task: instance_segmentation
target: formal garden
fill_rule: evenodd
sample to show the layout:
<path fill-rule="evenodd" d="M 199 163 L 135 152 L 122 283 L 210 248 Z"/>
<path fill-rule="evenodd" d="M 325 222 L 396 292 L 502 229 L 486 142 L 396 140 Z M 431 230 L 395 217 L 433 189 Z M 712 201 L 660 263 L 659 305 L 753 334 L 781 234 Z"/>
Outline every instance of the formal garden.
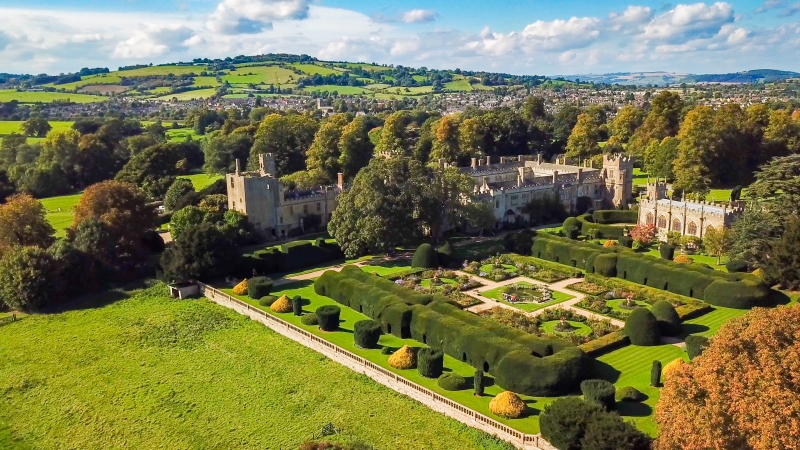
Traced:
<path fill-rule="evenodd" d="M 504 303 L 526 312 L 533 312 L 574 298 L 567 294 L 549 289 L 546 285 L 537 284 L 525 282 L 517 282 L 512 284 L 478 292 L 481 296 Z"/>

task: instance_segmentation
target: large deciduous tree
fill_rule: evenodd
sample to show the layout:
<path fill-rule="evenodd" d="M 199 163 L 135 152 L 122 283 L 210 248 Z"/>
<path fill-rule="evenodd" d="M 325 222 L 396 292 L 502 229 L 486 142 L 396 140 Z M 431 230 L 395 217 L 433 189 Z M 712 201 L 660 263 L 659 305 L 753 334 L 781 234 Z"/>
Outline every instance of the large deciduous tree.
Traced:
<path fill-rule="evenodd" d="M 619 109 L 615 117 L 608 125 L 610 136 L 608 141 L 608 145 L 621 146 L 627 144 L 633 134 L 640 125 L 642 121 L 643 115 L 642 111 L 636 107 L 631 105 L 627 105 Z"/>
<path fill-rule="evenodd" d="M 576 124 L 571 133 L 568 139 L 566 147 L 566 155 L 575 158 L 582 160 L 589 158 L 600 153 L 600 149 L 598 142 L 600 137 L 599 128 L 601 124 L 598 119 L 597 115 L 590 112 L 579 114 Z"/>
<path fill-rule="evenodd" d="M 9 308 L 29 311 L 34 310 L 60 297 L 60 290 L 57 282 L 58 278 L 57 264 L 53 257 L 45 250 L 39 247 L 21 246 L 5 252 L 0 260 L 0 298 Z"/>
<path fill-rule="evenodd" d="M 641 126 L 636 129 L 629 141 L 628 153 L 642 159 L 645 150 L 652 140 L 660 141 L 669 136 L 675 136 L 678 132 L 680 124 L 680 113 L 684 106 L 680 94 L 664 90 L 658 94 L 652 99 L 649 112 L 647 114 Z"/>
<path fill-rule="evenodd" d="M 203 167 L 205 172 L 222 174 L 234 172 L 236 159 L 240 160 L 241 168 L 246 168 L 254 140 L 253 136 L 247 133 L 241 133 L 235 132 L 225 135 L 218 131 L 208 135 L 203 147 L 205 162 Z"/>
<path fill-rule="evenodd" d="M 248 164 L 249 169 L 258 169 L 258 155 L 268 153 L 275 155 L 277 174 L 272 174 L 281 177 L 305 169 L 305 159 L 306 153 L 313 141 L 319 125 L 317 121 L 308 115 L 302 114 L 281 115 L 275 114 L 270 114 L 263 119 L 256 133 L 254 143 L 252 147 Z"/>
<path fill-rule="evenodd" d="M 45 137 L 52 129 L 52 127 L 46 119 L 39 117 L 33 117 L 26 121 L 21 125 L 21 129 L 26 136 L 33 137 Z"/>
<path fill-rule="evenodd" d="M 338 144 L 339 150 L 339 164 L 346 180 L 352 180 L 360 170 L 368 164 L 374 153 L 374 146 L 369 139 L 367 125 L 368 124 L 366 116 L 359 116 L 344 127 Z"/>
<path fill-rule="evenodd" d="M 0 254 L 11 247 L 26 246 L 35 246 L 41 248 L 46 248 L 53 242 L 55 231 L 45 217 L 45 209 L 39 201 L 26 194 L 18 194 L 10 197 L 5 204 L 0 204 Z"/>
<path fill-rule="evenodd" d="M 645 151 L 644 167 L 648 174 L 657 177 L 672 179 L 674 178 L 673 164 L 678 155 L 678 145 L 680 141 L 674 137 L 666 137 L 660 142 L 654 139 L 650 144 Z"/>
<path fill-rule="evenodd" d="M 675 189 L 682 190 L 703 197 L 709 192 L 711 183 L 710 165 L 715 147 L 715 138 L 713 132 L 715 111 L 709 106 L 697 106 L 689 112 L 681 125 L 678 137 L 680 141 L 678 145 L 678 157 L 675 161 L 673 168 L 675 176 Z"/>
<path fill-rule="evenodd" d="M 660 434 L 654 445 L 656 450 L 691 449 L 737 449 L 772 450 L 795 449 L 800 441 L 800 392 L 797 381 L 800 363 L 800 306 L 795 305 L 773 309 L 757 308 L 742 317 L 734 319 L 723 325 L 705 350 L 689 364 L 681 364 L 668 374 L 656 408 L 655 419 L 660 427 Z"/>
<path fill-rule="evenodd" d="M 723 227 L 723 228 L 708 228 L 703 238 L 703 246 L 708 254 L 717 258 L 717 265 L 719 265 L 722 255 L 725 254 L 730 246 L 731 239 L 729 229 Z"/>
<path fill-rule="evenodd" d="M 800 289 L 800 219 L 796 216 L 789 216 L 784 223 L 783 230 L 779 238 L 770 241 L 768 248 L 769 259 L 767 259 L 764 265 L 764 269 L 768 280 L 780 283 L 784 289 L 796 290 Z"/>
<path fill-rule="evenodd" d="M 341 169 L 340 162 L 341 152 L 339 144 L 345 127 L 349 122 L 349 116 L 346 114 L 334 114 L 324 122 L 316 133 L 313 141 L 306 155 L 306 169 L 310 172 L 317 172 L 321 174 L 322 184 L 330 184 L 336 181 L 337 174 Z"/>
<path fill-rule="evenodd" d="M 178 237 L 173 246 L 167 249 L 162 256 L 161 263 L 163 270 L 163 278 L 168 281 L 175 281 L 191 279 L 208 280 L 229 274 L 236 266 L 239 254 L 237 246 L 225 233 L 211 223 L 204 223 L 198 226 L 192 226 L 188 228 Z"/>

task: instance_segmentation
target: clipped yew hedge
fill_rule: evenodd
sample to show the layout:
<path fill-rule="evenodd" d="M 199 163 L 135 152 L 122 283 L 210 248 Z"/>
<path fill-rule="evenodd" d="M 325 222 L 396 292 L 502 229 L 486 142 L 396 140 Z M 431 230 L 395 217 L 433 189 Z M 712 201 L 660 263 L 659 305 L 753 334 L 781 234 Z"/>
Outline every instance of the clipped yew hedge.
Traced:
<path fill-rule="evenodd" d="M 620 223 L 636 224 L 638 221 L 638 211 L 634 210 L 597 210 L 592 213 L 592 218 L 594 222 L 599 224 Z"/>
<path fill-rule="evenodd" d="M 381 326 L 379 322 L 372 320 L 363 320 L 354 323 L 354 340 L 357 346 L 367 349 L 376 348 L 382 332 Z"/>
<path fill-rule="evenodd" d="M 267 274 L 297 270 L 307 268 L 322 263 L 344 259 L 344 255 L 337 243 L 328 243 L 321 239 L 313 241 L 302 240 L 286 243 L 276 247 L 256 251 L 252 254 L 246 254 L 241 257 L 236 271 L 238 276 L 243 277 L 252 275 L 253 271 L 263 275 Z"/>
<path fill-rule="evenodd" d="M 329 297 L 341 304 L 359 311 L 380 323 L 385 332 L 404 338 L 410 337 L 422 343 L 440 348 L 448 355 L 493 375 L 497 384 L 507 390 L 534 396 L 551 396 L 564 395 L 577 389 L 580 382 L 589 370 L 589 360 L 583 351 L 562 340 L 541 338 L 464 311 L 442 296 L 420 294 L 401 287 L 381 277 L 367 273 L 355 266 L 347 266 L 339 272 L 328 271 L 315 281 L 314 287 L 317 294 Z"/>

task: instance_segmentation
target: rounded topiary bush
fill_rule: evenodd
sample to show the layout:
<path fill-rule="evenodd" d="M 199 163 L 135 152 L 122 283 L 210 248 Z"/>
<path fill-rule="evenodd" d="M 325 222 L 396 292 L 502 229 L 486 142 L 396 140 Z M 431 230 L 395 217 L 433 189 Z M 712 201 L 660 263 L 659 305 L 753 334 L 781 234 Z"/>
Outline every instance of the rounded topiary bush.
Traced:
<path fill-rule="evenodd" d="M 304 325 L 312 326 L 313 325 L 319 325 L 319 319 L 317 319 L 317 315 L 315 314 L 306 314 L 306 315 L 300 318 L 300 322 Z"/>
<path fill-rule="evenodd" d="M 633 310 L 628 317 L 625 323 L 624 332 L 629 338 L 632 345 L 649 346 L 660 345 L 660 334 L 658 322 L 653 313 L 645 308 L 641 307 Z"/>
<path fill-rule="evenodd" d="M 674 256 L 675 248 L 672 244 L 662 243 L 659 248 L 659 252 L 662 259 L 668 260 L 672 260 Z"/>
<path fill-rule="evenodd" d="M 526 405 L 518 395 L 509 391 L 504 391 L 499 394 L 490 401 L 489 406 L 490 412 L 501 417 L 512 419 L 521 417 L 526 409 Z"/>
<path fill-rule="evenodd" d="M 692 360 L 701 354 L 703 350 L 707 347 L 709 343 L 709 339 L 707 337 L 696 335 L 690 335 L 685 338 L 686 351 L 690 360 Z"/>
<path fill-rule="evenodd" d="M 437 254 L 439 262 L 442 266 L 447 266 L 454 261 L 455 250 L 452 244 L 448 240 L 444 244 L 437 249 Z"/>
<path fill-rule="evenodd" d="M 442 374 L 443 368 L 443 360 L 444 354 L 442 350 L 430 348 L 422 348 L 417 354 L 417 367 L 420 374 L 421 375 L 428 378 L 437 378 Z"/>
<path fill-rule="evenodd" d="M 253 299 L 259 299 L 270 294 L 273 286 L 273 282 L 270 278 L 262 276 L 254 277 L 248 280 L 247 286 L 248 292 L 248 296 Z"/>
<path fill-rule="evenodd" d="M 457 374 L 449 372 L 440 376 L 437 382 L 438 386 L 445 390 L 452 391 L 464 390 L 467 386 L 467 382 L 465 378 Z"/>
<path fill-rule="evenodd" d="M 236 295 L 245 295 L 248 291 L 248 280 L 244 278 L 241 282 L 236 285 L 233 289 L 233 293 Z"/>
<path fill-rule="evenodd" d="M 339 321 L 341 309 L 337 306 L 333 305 L 326 305 L 319 307 L 316 311 L 316 315 L 318 319 L 320 329 L 324 331 L 336 331 L 339 326 Z"/>
<path fill-rule="evenodd" d="M 605 380 L 595 379 L 581 381 L 580 387 L 586 401 L 595 403 L 601 405 L 605 410 L 614 410 L 616 389 L 613 384 Z"/>
<path fill-rule="evenodd" d="M 633 243 L 633 239 L 629 236 L 623 236 L 618 239 L 618 243 L 622 246 L 629 248 L 631 248 Z"/>
<path fill-rule="evenodd" d="M 574 217 L 569 217 L 562 223 L 562 233 L 567 237 L 571 239 L 576 239 L 580 233 L 581 225 L 580 221 Z"/>
<path fill-rule="evenodd" d="M 487 251 L 488 254 L 494 256 L 496 255 L 505 253 L 506 251 L 505 247 L 504 247 L 500 245 L 495 245 L 490 247 Z"/>
<path fill-rule="evenodd" d="M 642 402 L 647 398 L 646 395 L 641 392 L 635 388 L 631 386 L 626 386 L 617 390 L 615 397 L 616 401 L 621 402 Z"/>
<path fill-rule="evenodd" d="M 433 268 L 438 266 L 436 255 L 432 245 L 427 243 L 422 243 L 416 250 L 412 259 L 412 267 L 427 268 Z"/>
<path fill-rule="evenodd" d="M 287 313 L 292 311 L 292 307 L 291 302 L 286 294 L 282 296 L 272 303 L 270 307 L 271 311 L 278 313 Z"/>
<path fill-rule="evenodd" d="M 682 326 L 680 318 L 674 307 L 669 302 L 664 300 L 656 301 L 652 306 L 651 311 L 658 322 L 659 328 L 661 335 L 670 336 L 674 336 L 680 334 Z"/>
<path fill-rule="evenodd" d="M 728 261 L 725 265 L 727 270 L 731 273 L 747 272 L 748 267 L 748 263 L 745 261 L 737 259 Z"/>
<path fill-rule="evenodd" d="M 369 349 L 376 348 L 380 337 L 382 333 L 381 325 L 379 322 L 372 320 L 364 320 L 354 323 L 354 338 L 356 345 L 362 348 Z"/>
<path fill-rule="evenodd" d="M 391 367 L 402 370 L 414 368 L 416 364 L 416 355 L 413 349 L 409 345 L 405 345 L 395 352 L 389 357 L 388 362 Z"/>
<path fill-rule="evenodd" d="M 259 305 L 266 307 L 270 307 L 278 298 L 277 296 L 269 295 L 262 297 L 259 300 Z"/>

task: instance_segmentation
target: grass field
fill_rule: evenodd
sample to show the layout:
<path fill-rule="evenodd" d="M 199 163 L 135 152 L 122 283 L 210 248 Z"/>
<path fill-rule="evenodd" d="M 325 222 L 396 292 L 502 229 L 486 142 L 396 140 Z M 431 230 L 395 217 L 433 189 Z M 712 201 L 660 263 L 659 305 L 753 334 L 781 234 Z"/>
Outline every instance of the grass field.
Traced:
<path fill-rule="evenodd" d="M 178 178 L 184 178 L 189 179 L 192 183 L 196 191 L 198 191 L 212 184 L 219 179 L 223 179 L 223 175 L 213 174 L 206 174 L 197 174 L 185 176 L 181 176 Z"/>
<path fill-rule="evenodd" d="M 710 190 L 709 194 L 705 197 L 707 201 L 725 202 L 729 201 L 732 188 L 716 188 Z M 646 186 L 648 176 L 649 175 L 639 168 L 634 168 L 633 181 L 634 186 Z M 742 194 L 742 198 L 746 198 L 746 190 L 743 190 Z"/>
<path fill-rule="evenodd" d="M 176 129 L 167 129 L 166 135 L 169 141 L 184 142 L 189 135 L 194 140 L 204 140 L 206 136 L 202 135 L 198 135 L 195 133 L 193 128 L 178 128 Z M 165 126 L 167 123 L 165 121 Z"/>
<path fill-rule="evenodd" d="M 179 101 L 184 101 L 196 99 L 204 99 L 209 98 L 215 95 L 218 89 L 212 88 L 208 88 L 206 89 L 201 89 L 183 92 L 175 94 L 170 94 L 155 98 L 155 100 L 167 101 L 171 101 L 172 99 L 176 99 Z"/>
<path fill-rule="evenodd" d="M 22 133 L 21 126 L 24 122 L 20 121 L 0 121 L 0 137 L 13 133 Z M 62 130 L 71 128 L 74 122 L 72 121 L 48 121 L 53 130 Z M 31 139 L 37 139 L 35 138 L 28 138 Z"/>
<path fill-rule="evenodd" d="M 110 73 L 108 74 L 98 74 L 85 76 L 79 81 L 57 85 L 50 83 L 42 86 L 57 88 L 55 89 L 75 90 L 81 87 L 89 85 L 114 84 L 119 84 L 121 80 L 120 76 L 116 73 Z"/>
<path fill-rule="evenodd" d="M 348 95 L 371 94 L 372 91 L 361 87 L 351 86 L 325 85 L 321 85 L 317 86 L 308 86 L 301 89 L 305 92 L 331 92 L 329 93 L 337 92 L 342 95 Z"/>
<path fill-rule="evenodd" d="M 696 262 L 706 264 L 716 270 L 727 272 L 727 269 L 725 265 L 725 259 L 724 256 L 721 260 L 722 264 L 717 265 L 717 258 L 711 256 L 696 254 L 688 254 L 684 255 Z M 644 254 L 656 258 L 661 258 L 660 254 L 658 249 L 654 248 L 649 248 Z M 675 256 L 677 256 L 678 254 L 677 250 Z"/>
<path fill-rule="evenodd" d="M 216 87 L 221 84 L 216 77 L 210 76 L 198 76 L 193 78 L 193 86 L 207 86 Z"/>
<path fill-rule="evenodd" d="M 41 202 L 46 211 L 46 218 L 55 229 L 57 238 L 65 236 L 65 230 L 72 225 L 74 216 L 72 208 L 77 205 L 82 194 L 78 194 L 68 195 L 41 199 Z"/>
<path fill-rule="evenodd" d="M 369 72 L 382 72 L 387 71 L 392 69 L 389 67 L 382 66 L 365 63 L 346 63 L 347 68 L 354 68 L 359 67 Z"/>
<path fill-rule="evenodd" d="M 288 69 L 276 66 L 256 66 L 252 67 L 242 67 L 221 77 L 222 81 L 227 81 L 232 84 L 253 84 L 258 85 L 262 84 L 267 85 L 271 84 L 278 85 L 294 82 L 301 77 Z"/>
<path fill-rule="evenodd" d="M 735 309 L 714 306 L 712 311 L 699 317 L 684 322 L 683 327 L 683 335 L 684 337 L 690 334 L 696 334 L 708 337 L 714 335 L 724 323 L 734 318 L 739 317 L 747 313 L 747 310 Z"/>
<path fill-rule="evenodd" d="M 167 65 L 163 66 L 154 66 L 129 70 L 117 71 L 112 72 L 111 74 L 123 77 L 135 77 L 158 76 L 165 76 L 170 74 L 177 75 L 182 75 L 193 74 L 198 75 L 207 69 L 206 65 L 190 66 Z"/>
<path fill-rule="evenodd" d="M 0 90 L 0 103 L 10 102 L 15 100 L 21 103 L 51 103 L 55 101 L 69 101 L 80 104 L 107 101 L 107 97 L 73 93 L 45 92 L 19 92 L 15 90 Z"/>
<path fill-rule="evenodd" d="M 5 449 L 208 448 L 231 449 L 270 448 L 293 449 L 331 422 L 344 433 L 329 440 L 360 442 L 379 448 L 511 449 L 507 445 L 438 414 L 250 320 L 206 300 L 175 301 L 167 296 L 165 285 L 159 284 L 144 290 L 108 293 L 75 310 L 58 314 L 36 315 L 0 328 L 0 383 L 4 407 L 0 409 L 0 447 Z"/>
<path fill-rule="evenodd" d="M 294 63 L 290 65 L 306 74 L 311 75 L 319 74 L 323 76 L 333 74 L 339 75 L 345 72 L 343 69 L 338 70 L 329 68 L 314 64 Z"/>

